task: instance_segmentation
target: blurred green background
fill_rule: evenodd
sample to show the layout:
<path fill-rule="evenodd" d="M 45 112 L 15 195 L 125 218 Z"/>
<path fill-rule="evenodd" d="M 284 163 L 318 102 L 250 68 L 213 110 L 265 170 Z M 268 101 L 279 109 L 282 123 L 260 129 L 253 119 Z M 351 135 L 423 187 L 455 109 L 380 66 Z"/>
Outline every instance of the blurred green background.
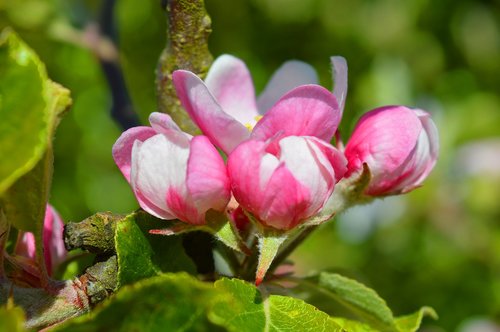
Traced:
<path fill-rule="evenodd" d="M 228 52 L 243 59 L 252 72 L 257 90 L 261 90 L 274 70 L 285 60 L 298 58 L 316 67 L 324 87 L 332 86 L 329 56 L 343 55 L 349 63 L 349 91 L 341 129 L 345 141 L 359 115 L 373 108 L 389 104 L 403 104 L 422 108 L 431 112 L 440 132 L 441 153 L 438 165 L 423 187 L 405 196 L 390 198 L 371 205 L 351 210 L 318 230 L 294 255 L 297 272 L 305 275 L 328 267 L 347 271 L 378 291 L 398 315 L 411 312 L 423 305 L 433 306 L 441 316 L 437 322 L 426 321 L 424 331 L 500 331 L 500 309 L 500 78 L 500 4 L 494 1 L 420 0 L 407 1 L 391 0 L 205 0 L 213 22 L 209 48 L 215 56 Z M 55 143 L 55 171 L 51 202 L 66 220 L 78 221 L 97 211 L 128 212 L 138 207 L 130 190 L 112 160 L 111 147 L 122 130 L 110 117 L 111 95 L 98 58 L 119 58 L 135 110 L 145 124 L 149 113 L 155 110 L 154 71 L 158 56 L 165 44 L 165 20 L 157 0 L 117 0 L 114 9 L 114 35 L 118 40 L 119 55 L 108 41 L 100 39 L 96 29 L 105 0 L 0 0 L 0 27 L 11 26 L 35 49 L 47 66 L 50 77 L 72 90 L 74 105 L 59 127 Z"/>

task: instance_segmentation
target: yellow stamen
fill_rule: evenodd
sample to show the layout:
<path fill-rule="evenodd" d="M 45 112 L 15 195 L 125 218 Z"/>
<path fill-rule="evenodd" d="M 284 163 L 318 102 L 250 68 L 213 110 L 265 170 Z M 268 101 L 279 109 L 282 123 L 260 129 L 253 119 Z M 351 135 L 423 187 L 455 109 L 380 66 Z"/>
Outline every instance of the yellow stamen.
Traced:
<path fill-rule="evenodd" d="M 254 120 L 257 122 L 254 124 L 247 123 L 243 125 L 248 129 L 249 133 L 250 132 L 252 131 L 256 123 L 264 117 L 262 115 L 258 115 L 254 117 Z"/>

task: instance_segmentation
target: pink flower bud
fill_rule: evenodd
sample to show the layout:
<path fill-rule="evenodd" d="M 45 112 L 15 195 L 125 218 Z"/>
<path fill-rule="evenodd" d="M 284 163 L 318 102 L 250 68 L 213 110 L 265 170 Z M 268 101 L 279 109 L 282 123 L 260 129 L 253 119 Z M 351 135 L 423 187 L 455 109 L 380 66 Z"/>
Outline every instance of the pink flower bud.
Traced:
<path fill-rule="evenodd" d="M 344 151 L 348 161 L 348 176 L 361 170 L 363 163 L 367 164 L 373 178 L 365 191 L 367 195 L 377 196 L 404 193 L 412 190 L 421 185 L 434 166 L 438 157 L 439 145 L 437 130 L 428 113 L 418 109 L 412 109 L 402 106 L 386 106 L 368 112 L 360 119 Z"/>
<path fill-rule="evenodd" d="M 205 213 L 210 209 L 223 210 L 230 199 L 230 191 L 226 168 L 220 154 L 205 136 L 193 137 L 181 131 L 168 115 L 160 113 L 152 113 L 150 117 L 151 127 L 138 127 L 132 128 L 123 133 L 113 147 L 113 156 L 116 163 L 130 184 L 141 207 L 149 213 L 159 218 L 169 220 L 178 219 L 190 224 L 205 224 Z"/>
<path fill-rule="evenodd" d="M 228 170 L 232 188 L 235 198 L 245 210 L 251 213 L 263 225 L 282 230 L 289 230 L 313 216 L 320 210 L 333 191 L 336 182 L 341 178 L 345 171 L 346 160 L 341 153 L 330 145 L 315 137 L 299 136 L 288 136 L 281 139 L 271 139 L 267 141 L 249 140 L 241 144 L 228 157 Z"/>
<path fill-rule="evenodd" d="M 44 258 L 48 274 L 52 275 L 58 265 L 64 261 L 67 255 L 67 252 L 64 245 L 63 234 L 64 223 L 55 209 L 51 206 L 47 204 L 45 215 L 43 233 Z M 36 259 L 36 254 L 35 239 L 33 233 L 29 232 L 20 232 L 19 237 L 20 240 L 16 243 L 15 254 L 34 260 Z"/>

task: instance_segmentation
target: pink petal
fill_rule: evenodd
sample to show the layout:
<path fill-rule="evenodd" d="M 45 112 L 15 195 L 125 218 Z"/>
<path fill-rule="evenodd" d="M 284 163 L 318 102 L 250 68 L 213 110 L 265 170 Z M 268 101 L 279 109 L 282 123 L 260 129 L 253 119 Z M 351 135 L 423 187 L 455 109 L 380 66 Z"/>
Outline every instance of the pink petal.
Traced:
<path fill-rule="evenodd" d="M 251 76 L 244 62 L 234 56 L 228 55 L 221 55 L 215 60 L 210 69 L 205 80 L 205 84 L 214 97 L 225 112 L 233 117 L 241 123 L 245 124 L 247 123 L 252 124 L 255 122 L 255 118 L 258 114 L 256 105 L 254 88 Z"/>
<path fill-rule="evenodd" d="M 170 116 L 164 113 L 157 112 L 153 112 L 149 117 L 150 124 L 154 130 L 158 133 L 164 134 L 171 141 L 176 142 L 179 144 L 187 144 L 192 136 L 182 131 L 172 119 Z"/>
<path fill-rule="evenodd" d="M 141 126 L 137 127 L 131 128 L 124 132 L 120 136 L 113 146 L 112 150 L 112 154 L 115 162 L 129 183 L 130 181 L 130 174 L 131 164 L 132 148 L 135 140 L 137 140 L 142 142 L 156 134 L 155 129 L 148 127 Z"/>
<path fill-rule="evenodd" d="M 173 82 L 177 92 L 178 97 L 191 118 L 202 131 L 217 146 L 221 148 L 224 152 L 229 153 L 240 143 L 249 137 L 249 132 L 246 127 L 231 116 L 225 113 L 209 91 L 206 85 L 194 74 L 188 71 L 178 70 L 173 73 Z"/>
<path fill-rule="evenodd" d="M 260 114 L 264 114 L 287 92 L 299 86 L 309 84 L 318 84 L 318 78 L 316 72 L 312 66 L 304 62 L 293 60 L 284 63 L 273 75 L 262 93 L 259 97 L 257 103 Z"/>
<path fill-rule="evenodd" d="M 44 252 L 44 258 L 48 274 L 52 275 L 56 267 L 65 260 L 67 253 L 64 245 L 63 236 L 63 230 L 64 224 L 58 213 L 47 203 L 44 221 L 42 237 Z M 36 246 L 34 234 L 30 232 L 20 232 L 18 236 L 19 239 L 14 250 L 15 254 L 28 258 L 34 261 L 36 258 Z"/>
<path fill-rule="evenodd" d="M 167 205 L 174 215 L 178 219 L 187 223 L 192 224 L 202 224 L 205 222 L 204 217 L 204 213 L 199 213 L 198 209 L 195 207 L 191 198 L 185 189 L 181 186 L 177 187 L 170 187 L 167 192 L 165 197 Z"/>
<path fill-rule="evenodd" d="M 331 60 L 333 75 L 334 86 L 333 93 L 337 100 L 339 105 L 339 110 L 342 117 L 348 88 L 348 70 L 347 63 L 345 58 L 340 56 L 332 56 Z"/>
<path fill-rule="evenodd" d="M 47 205 L 45 214 L 43 235 L 44 257 L 48 273 L 51 275 L 59 264 L 64 261 L 67 255 L 67 252 L 64 245 L 63 234 L 64 223 L 57 212 L 49 205 Z"/>
<path fill-rule="evenodd" d="M 301 184 L 287 168 L 283 163 L 275 171 L 269 181 L 262 195 L 261 200 L 262 200 L 259 213 L 259 217 L 262 223 L 277 229 L 290 229 L 296 226 L 302 220 L 307 217 L 307 211 L 310 206 L 311 194 L 307 187 Z"/>
<path fill-rule="evenodd" d="M 33 233 L 29 232 L 20 232 L 18 236 L 18 240 L 14 251 L 16 255 L 18 255 L 33 259 L 35 259 L 36 255 L 36 251 L 35 240 Z"/>
<path fill-rule="evenodd" d="M 196 207 L 200 213 L 204 213 L 210 208 L 221 211 L 225 208 L 230 198 L 230 186 L 226 168 L 223 160 L 219 153 L 211 143 L 206 136 L 196 136 L 191 142 L 190 152 L 187 169 L 187 187 Z"/>
<path fill-rule="evenodd" d="M 239 146 L 229 155 L 227 163 L 227 168 L 233 194 L 236 200 L 247 210 L 253 213 L 257 214 L 259 210 L 261 195 L 265 187 L 261 188 L 260 177 L 262 159 L 265 154 L 266 143 L 261 141 L 248 140 Z M 262 184 L 267 186 L 267 183 Z"/>
<path fill-rule="evenodd" d="M 412 157 L 410 162 L 407 162 L 404 168 L 401 172 L 402 178 L 397 187 L 403 192 L 407 192 L 419 187 L 434 167 L 436 163 L 439 151 L 439 145 L 437 129 L 430 117 L 428 113 L 420 110 L 414 110 L 422 123 L 423 129 L 418 138 L 415 149 L 411 152 Z"/>
<path fill-rule="evenodd" d="M 314 85 L 305 85 L 294 89 L 281 98 L 263 118 L 256 125 L 252 133 L 252 138 L 265 140 L 278 134 L 284 136 L 314 136 L 329 142 L 332 138 L 337 128 L 340 121 L 340 115 L 337 103 L 334 96 L 327 90 L 320 86 Z"/>

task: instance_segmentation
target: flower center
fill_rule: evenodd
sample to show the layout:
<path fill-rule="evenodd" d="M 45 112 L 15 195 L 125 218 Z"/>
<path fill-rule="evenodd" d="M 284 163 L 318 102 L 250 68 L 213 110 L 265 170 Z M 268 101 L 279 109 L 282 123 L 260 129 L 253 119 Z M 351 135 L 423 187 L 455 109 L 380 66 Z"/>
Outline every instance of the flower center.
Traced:
<path fill-rule="evenodd" d="M 257 123 L 258 121 L 262 119 L 263 116 L 261 115 L 259 115 L 254 117 L 255 122 L 253 123 L 248 123 L 248 122 L 243 125 L 248 129 L 249 132 L 253 132 L 252 131 L 254 127 Z"/>

